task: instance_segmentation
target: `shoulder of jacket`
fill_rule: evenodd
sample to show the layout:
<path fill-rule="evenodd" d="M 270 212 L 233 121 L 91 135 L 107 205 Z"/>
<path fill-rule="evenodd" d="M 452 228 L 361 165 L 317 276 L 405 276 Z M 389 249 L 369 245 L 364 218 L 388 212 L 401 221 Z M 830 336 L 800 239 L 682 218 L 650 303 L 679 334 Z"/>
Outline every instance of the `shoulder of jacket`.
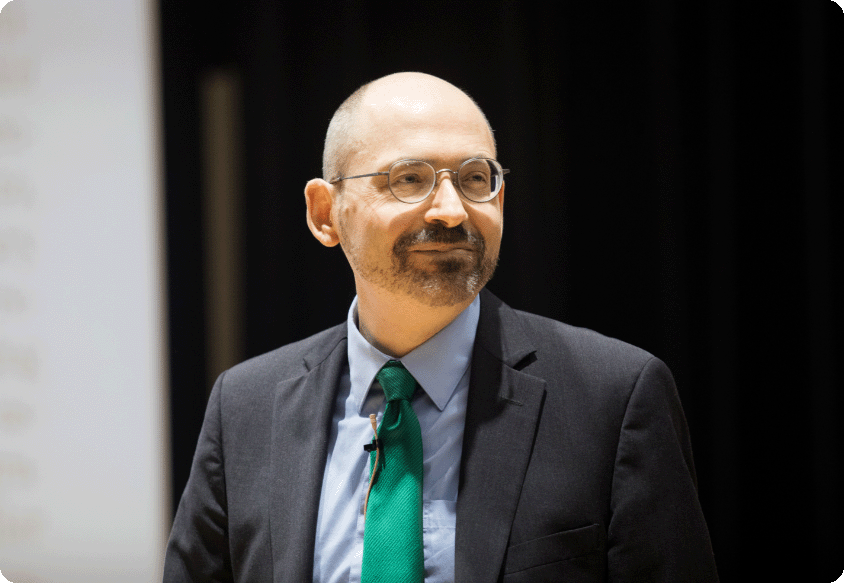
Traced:
<path fill-rule="evenodd" d="M 285 345 L 266 353 L 253 357 L 230 368 L 221 375 L 226 385 L 240 385 L 245 383 L 253 386 L 264 383 L 276 383 L 305 374 L 308 370 L 306 359 L 317 364 L 327 357 L 338 345 L 346 339 L 346 322 L 322 331 L 307 338 Z"/>
<path fill-rule="evenodd" d="M 604 335 L 593 330 L 568 324 L 527 312 L 514 310 L 525 334 L 530 338 L 535 348 L 535 357 L 524 371 L 544 377 L 577 379 L 581 381 L 594 381 L 600 384 L 615 384 L 626 386 L 635 381 L 649 362 L 657 359 L 649 352 L 624 341 Z"/>

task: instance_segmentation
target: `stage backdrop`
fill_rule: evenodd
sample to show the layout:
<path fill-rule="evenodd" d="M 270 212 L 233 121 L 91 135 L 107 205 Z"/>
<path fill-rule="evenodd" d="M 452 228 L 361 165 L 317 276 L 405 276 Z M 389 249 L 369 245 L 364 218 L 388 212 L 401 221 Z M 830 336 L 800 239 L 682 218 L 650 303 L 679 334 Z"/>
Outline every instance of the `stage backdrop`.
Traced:
<path fill-rule="evenodd" d="M 515 2 L 507 0 L 467 3 L 439 0 L 411 3 L 244 0 L 214 11 L 198 0 L 161 0 L 171 323 L 174 500 L 184 488 L 213 377 L 233 360 L 259 354 L 343 321 L 355 289 L 341 249 L 324 249 L 306 229 L 303 189 L 307 180 L 319 175 L 323 137 L 333 111 L 358 85 L 394 71 L 413 70 L 435 74 L 465 89 L 480 103 L 497 135 L 499 160 L 509 169 L 500 267 L 488 287 L 511 306 L 595 330 L 642 347 L 664 360 L 674 372 L 690 428 L 703 506 L 723 582 L 774 579 L 797 569 L 800 581 L 827 583 L 841 576 L 844 512 L 841 500 L 844 345 L 844 231 L 838 224 L 844 215 L 843 12 L 831 0 L 805 0 L 774 4 L 736 0 L 607 2 Z M 235 339 L 224 351 L 211 339 Z"/>
<path fill-rule="evenodd" d="M 153 3 L 147 0 L 13 0 L 0 12 L 0 572 L 12 582 L 113 583 L 148 583 L 158 579 L 170 509 L 165 467 L 166 433 L 162 432 L 165 371 L 163 358 L 158 169 L 156 141 L 157 51 Z"/>

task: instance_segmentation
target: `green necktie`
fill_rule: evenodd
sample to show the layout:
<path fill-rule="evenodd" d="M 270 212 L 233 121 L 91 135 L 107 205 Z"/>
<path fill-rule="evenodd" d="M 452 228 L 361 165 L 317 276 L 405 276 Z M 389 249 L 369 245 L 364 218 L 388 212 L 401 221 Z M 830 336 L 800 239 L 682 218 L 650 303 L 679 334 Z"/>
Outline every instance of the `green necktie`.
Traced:
<path fill-rule="evenodd" d="M 387 403 L 377 434 L 382 448 L 375 470 L 376 451 L 370 452 L 370 472 L 376 471 L 369 495 L 366 512 L 361 583 L 422 583 L 424 575 L 422 529 L 422 442 L 419 421 L 410 404 L 417 382 L 399 361 L 391 360 L 375 375 L 384 390 Z"/>

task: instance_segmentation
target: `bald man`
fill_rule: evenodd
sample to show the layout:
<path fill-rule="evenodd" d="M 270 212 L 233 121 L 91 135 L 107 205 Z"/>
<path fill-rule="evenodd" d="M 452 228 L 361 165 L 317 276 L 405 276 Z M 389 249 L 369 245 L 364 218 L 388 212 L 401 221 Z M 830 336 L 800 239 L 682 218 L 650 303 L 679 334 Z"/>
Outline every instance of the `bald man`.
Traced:
<path fill-rule="evenodd" d="M 662 362 L 644 351 L 596 333 L 511 309 L 483 288 L 496 268 L 503 229 L 505 170 L 497 160 L 493 134 L 483 113 L 465 93 L 441 79 L 419 73 L 399 73 L 370 82 L 348 98 L 333 116 L 326 138 L 322 178 L 309 181 L 305 189 L 308 228 L 327 247 L 340 245 L 353 271 L 357 293 L 344 324 L 238 365 L 220 376 L 212 391 L 189 480 L 177 512 L 167 550 L 164 581 L 346 582 L 369 581 L 481 582 L 718 581 L 709 537 L 696 492 L 696 479 L 685 419 L 670 372 Z"/>

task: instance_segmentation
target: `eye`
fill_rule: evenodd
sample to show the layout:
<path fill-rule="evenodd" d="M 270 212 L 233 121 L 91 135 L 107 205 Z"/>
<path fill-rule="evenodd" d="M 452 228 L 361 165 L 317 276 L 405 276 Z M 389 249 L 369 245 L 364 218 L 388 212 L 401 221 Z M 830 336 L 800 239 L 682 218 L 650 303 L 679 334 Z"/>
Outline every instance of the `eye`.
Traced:
<path fill-rule="evenodd" d="M 462 183 L 476 188 L 476 187 L 485 185 L 489 183 L 489 178 L 488 174 L 480 171 L 472 171 L 468 172 L 464 172 L 465 176 L 462 176 Z"/>
<path fill-rule="evenodd" d="M 422 182 L 422 177 L 417 173 L 407 172 L 402 173 L 396 173 L 391 177 L 393 184 L 402 185 L 414 184 L 418 184 Z"/>

